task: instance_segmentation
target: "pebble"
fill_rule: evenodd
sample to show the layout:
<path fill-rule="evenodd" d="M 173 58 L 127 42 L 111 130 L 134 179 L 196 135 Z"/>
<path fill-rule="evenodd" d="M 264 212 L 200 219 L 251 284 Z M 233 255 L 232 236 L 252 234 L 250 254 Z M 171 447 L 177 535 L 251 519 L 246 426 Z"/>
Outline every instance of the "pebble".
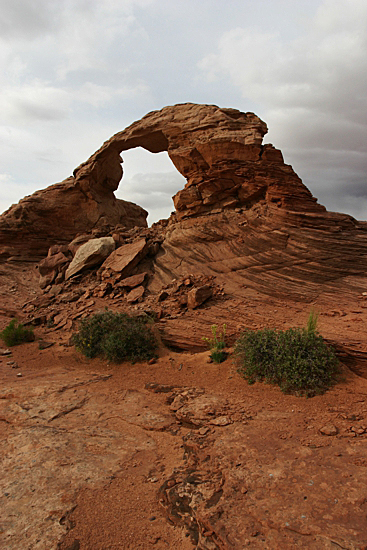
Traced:
<path fill-rule="evenodd" d="M 229 417 L 225 416 L 221 416 L 216 418 L 210 421 L 210 424 L 218 426 L 225 426 L 231 424 L 231 420 Z"/>
<path fill-rule="evenodd" d="M 20 373 L 17 373 L 17 377 L 22 377 L 22 373 L 18 372 Z"/>
<path fill-rule="evenodd" d="M 319 431 L 321 434 L 329 436 L 334 436 L 338 434 L 339 432 L 338 428 L 334 425 L 330 423 L 325 425 L 324 425 Z"/>

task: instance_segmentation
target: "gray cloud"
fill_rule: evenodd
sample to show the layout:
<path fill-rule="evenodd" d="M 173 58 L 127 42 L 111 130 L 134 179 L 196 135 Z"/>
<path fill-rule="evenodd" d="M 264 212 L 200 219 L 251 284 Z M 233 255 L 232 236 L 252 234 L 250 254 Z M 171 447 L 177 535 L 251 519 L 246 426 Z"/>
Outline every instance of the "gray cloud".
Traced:
<path fill-rule="evenodd" d="M 237 28 L 226 33 L 219 40 L 218 53 L 207 56 L 200 62 L 200 67 L 213 82 L 229 77 L 232 83 L 240 88 L 244 97 L 259 101 L 264 107 L 263 115 L 270 129 L 269 135 L 266 139 L 282 149 L 287 160 L 296 167 L 305 182 L 315 194 L 323 197 L 329 207 L 334 203 L 342 206 L 344 198 L 346 207 L 352 213 L 362 213 L 349 198 L 359 196 L 366 183 L 367 154 L 365 147 L 367 140 L 367 26 L 367 5 L 364 0 L 324 0 L 320 5 L 305 35 L 285 41 L 279 33 L 268 33 L 246 28 Z M 367 197 L 367 187 L 363 195 Z"/>
<path fill-rule="evenodd" d="M 1 0 L 0 5 L 0 34 L 3 39 L 21 38 L 22 39 L 35 39 L 39 38 L 40 34 L 49 33 L 55 28 L 55 9 L 57 4 L 51 1 L 47 2 L 43 0 L 9 0 Z"/>
<path fill-rule="evenodd" d="M 0 0 L 0 141 L 0 166 L 7 179 L 2 179 L 0 201 L 4 208 L 17 198 L 66 177 L 108 138 L 148 112 L 168 104 L 190 101 L 254 111 L 267 122 L 270 130 L 267 140 L 283 150 L 286 162 L 291 163 L 304 181 L 326 206 L 367 218 L 367 210 L 361 211 L 366 168 L 366 37 L 367 5 L 365 0 L 310 0 L 303 2 L 284 0 L 231 0 L 231 6 L 211 0 L 186 0 L 184 4 L 175 0 L 101 0 L 94 2 L 83 0 Z M 122 198 L 134 200 L 152 211 L 152 219 L 160 215 L 160 206 L 165 204 L 161 216 L 166 217 L 172 209 L 171 196 L 186 183 L 174 171 L 168 158 L 130 150 L 125 156 L 125 174 L 119 193 Z"/>
<path fill-rule="evenodd" d="M 138 173 L 127 179 L 123 178 L 116 196 L 140 205 L 149 212 L 149 216 L 148 220 L 150 224 L 161 219 L 168 218 L 170 214 L 174 209 L 172 198 L 186 183 L 185 179 L 177 170 L 172 172 L 152 173 Z"/>

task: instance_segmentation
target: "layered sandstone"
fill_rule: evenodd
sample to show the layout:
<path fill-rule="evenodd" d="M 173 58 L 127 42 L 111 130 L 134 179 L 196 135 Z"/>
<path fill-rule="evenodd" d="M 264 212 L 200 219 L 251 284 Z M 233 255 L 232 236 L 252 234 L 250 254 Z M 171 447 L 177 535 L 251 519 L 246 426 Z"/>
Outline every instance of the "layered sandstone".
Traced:
<path fill-rule="evenodd" d="M 79 183 L 93 179 L 97 185 L 104 166 L 110 166 L 111 179 L 117 184 L 120 164 L 119 153 L 139 146 L 153 153 L 166 151 L 176 168 L 188 180 L 185 188 L 177 193 L 173 199 L 176 211 L 176 220 L 209 213 L 217 209 L 249 208 L 263 200 L 268 206 L 269 214 L 278 218 L 284 216 L 285 211 L 294 212 L 307 212 L 323 216 L 327 209 L 318 203 L 290 166 L 285 164 L 281 152 L 269 144 L 263 145 L 262 141 L 268 127 L 259 117 L 250 112 L 244 113 L 236 109 L 220 108 L 214 105 L 200 105 L 187 103 L 167 107 L 150 113 L 121 132 L 116 134 L 73 173 Z"/>
<path fill-rule="evenodd" d="M 143 266 L 141 270 L 151 269 L 149 291 L 157 292 L 172 280 L 192 273 L 217 278 L 233 296 L 242 296 L 249 288 L 263 293 L 310 301 L 322 292 L 359 292 L 367 288 L 367 225 L 347 215 L 329 212 L 312 195 L 292 168 L 284 162 L 282 153 L 271 145 L 261 143 L 268 127 L 256 114 L 214 106 L 187 103 L 166 107 L 148 114 L 111 138 L 85 162 L 75 169 L 73 178 L 26 198 L 2 216 L 0 224 L 0 244 L 8 255 L 15 250 L 26 250 L 27 257 L 35 257 L 53 242 L 66 243 L 88 227 L 110 227 L 117 223 L 130 227 L 134 225 L 144 226 L 146 213 L 140 207 L 116 199 L 113 193 L 118 187 L 122 174 L 120 154 L 125 150 L 141 146 L 153 153 L 167 151 L 173 163 L 188 182 L 173 198 L 176 210 L 169 220 L 158 228 L 159 240 L 148 256 L 155 256 L 150 265 Z"/>
<path fill-rule="evenodd" d="M 0 260 L 9 258 L 20 261 L 37 261 L 44 257 L 51 245 L 70 242 L 77 234 L 94 231 L 99 234 L 108 232 L 111 227 L 119 225 L 125 228 L 131 228 L 135 226 L 146 227 L 147 211 L 133 203 L 116 198 L 114 194 L 122 175 L 121 160 L 117 153 L 116 157 L 117 163 L 112 165 L 99 164 L 97 169 L 91 173 L 90 178 L 79 182 L 73 177 L 39 191 L 23 199 L 17 204 L 12 206 L 0 216 Z"/>

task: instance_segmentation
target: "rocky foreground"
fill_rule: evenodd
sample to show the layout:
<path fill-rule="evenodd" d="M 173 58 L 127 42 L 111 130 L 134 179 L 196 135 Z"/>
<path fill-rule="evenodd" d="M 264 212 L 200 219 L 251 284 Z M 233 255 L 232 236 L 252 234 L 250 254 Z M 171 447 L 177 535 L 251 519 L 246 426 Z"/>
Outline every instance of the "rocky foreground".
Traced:
<path fill-rule="evenodd" d="M 222 549 L 367 548 L 366 506 L 367 396 L 366 330 L 367 320 L 367 224 L 346 215 L 325 211 L 274 147 L 261 144 L 267 126 L 255 114 L 205 105 L 183 104 L 155 111 L 111 138 L 67 180 L 24 199 L 0 216 L 0 331 L 13 316 L 36 327 L 37 341 L 0 352 L 0 429 L 4 435 L 1 453 L 3 462 L 0 546 L 10 550 L 174 548 Z M 343 364 L 343 378 L 324 395 L 309 399 L 283 395 L 279 389 L 260 384 L 250 386 L 237 374 L 231 355 L 223 365 L 209 364 L 203 336 L 210 336 L 210 325 L 227 323 L 229 347 L 244 328 L 285 328 L 304 325 L 312 306 L 319 314 L 319 331 L 335 347 Z M 157 363 L 111 365 L 101 360 L 87 361 L 75 351 L 70 341 L 80 319 L 104 308 L 152 317 L 162 343 Z M 120 152 L 139 145 L 152 152 L 167 151 L 176 168 L 187 178 L 187 186 L 174 197 L 175 214 L 147 229 L 144 209 L 113 197 L 122 176 Z"/>

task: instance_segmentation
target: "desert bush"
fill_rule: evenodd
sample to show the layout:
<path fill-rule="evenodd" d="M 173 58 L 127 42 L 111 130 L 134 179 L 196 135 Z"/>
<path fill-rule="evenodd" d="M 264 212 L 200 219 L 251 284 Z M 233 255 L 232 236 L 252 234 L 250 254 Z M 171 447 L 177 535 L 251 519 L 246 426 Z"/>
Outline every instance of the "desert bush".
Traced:
<path fill-rule="evenodd" d="M 228 354 L 223 351 L 226 345 L 225 339 L 226 331 L 226 324 L 224 324 L 221 332 L 217 333 L 217 325 L 211 325 L 212 338 L 203 337 L 202 340 L 207 343 L 208 347 L 211 352 L 210 356 L 213 362 L 218 363 L 222 362 L 226 359 Z"/>
<path fill-rule="evenodd" d="M 311 396 L 324 392 L 333 382 L 338 369 L 338 360 L 333 349 L 325 344 L 321 335 L 316 332 L 316 325 L 311 323 L 311 328 L 292 328 L 285 331 L 278 331 L 267 329 L 257 331 L 247 330 L 240 336 L 235 345 L 235 355 L 238 367 L 238 371 L 249 383 L 253 383 L 257 380 L 279 385 L 283 392 Z"/>
<path fill-rule="evenodd" d="M 310 313 L 307 321 L 306 328 L 307 333 L 316 333 L 317 331 L 317 326 L 319 314 L 313 309 L 312 309 Z"/>
<path fill-rule="evenodd" d="M 224 362 L 227 358 L 228 357 L 228 353 L 222 350 L 212 350 L 210 356 L 212 362 L 216 363 L 220 363 Z"/>
<path fill-rule="evenodd" d="M 7 346 L 11 347 L 25 342 L 30 342 L 35 340 L 35 336 L 32 329 L 25 328 L 24 326 L 15 319 L 14 318 L 0 334 L 1 338 Z"/>
<path fill-rule="evenodd" d="M 134 362 L 138 360 L 148 360 L 155 356 L 155 352 L 158 346 L 158 342 L 152 330 L 148 320 L 137 317 L 132 317 L 123 313 L 114 313 L 107 311 L 94 314 L 87 318 L 81 321 L 78 333 L 73 335 L 73 341 L 76 348 L 89 358 L 93 358 L 97 356 L 101 356 L 116 362 L 127 360 Z"/>

